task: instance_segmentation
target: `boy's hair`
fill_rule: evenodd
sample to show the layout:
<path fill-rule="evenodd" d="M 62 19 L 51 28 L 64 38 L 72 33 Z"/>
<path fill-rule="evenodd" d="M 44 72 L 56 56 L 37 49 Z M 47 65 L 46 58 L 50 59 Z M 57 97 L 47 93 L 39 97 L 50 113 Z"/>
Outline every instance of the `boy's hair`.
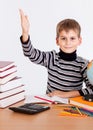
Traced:
<path fill-rule="evenodd" d="M 81 29 L 80 25 L 79 24 L 76 20 L 72 19 L 65 19 L 61 21 L 57 24 L 56 30 L 56 34 L 58 38 L 60 33 L 60 32 L 64 30 L 67 32 L 70 30 L 73 30 L 77 32 L 78 36 L 79 37 L 80 37 Z"/>

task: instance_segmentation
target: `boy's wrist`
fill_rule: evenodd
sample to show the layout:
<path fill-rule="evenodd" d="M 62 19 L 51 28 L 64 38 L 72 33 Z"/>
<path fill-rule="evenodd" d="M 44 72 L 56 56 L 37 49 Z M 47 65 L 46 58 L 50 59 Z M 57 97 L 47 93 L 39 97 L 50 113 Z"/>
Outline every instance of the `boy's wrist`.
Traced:
<path fill-rule="evenodd" d="M 68 93 L 68 97 L 73 97 L 80 96 L 80 95 L 79 91 L 75 90 L 76 91 L 69 91 Z"/>
<path fill-rule="evenodd" d="M 29 41 L 30 40 L 30 36 L 28 34 L 28 38 L 24 40 L 23 39 L 23 35 L 21 35 L 20 40 L 22 44 L 27 44 Z"/>
<path fill-rule="evenodd" d="M 29 35 L 26 33 L 22 33 L 22 42 L 24 43 L 28 41 Z"/>

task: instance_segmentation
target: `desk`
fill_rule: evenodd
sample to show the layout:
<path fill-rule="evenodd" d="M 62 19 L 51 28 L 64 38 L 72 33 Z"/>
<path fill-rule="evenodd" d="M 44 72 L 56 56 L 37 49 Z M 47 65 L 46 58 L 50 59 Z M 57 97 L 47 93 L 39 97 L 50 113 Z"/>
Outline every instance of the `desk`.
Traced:
<path fill-rule="evenodd" d="M 50 105 L 51 107 L 51 109 L 35 115 L 30 115 L 18 113 L 13 112 L 7 108 L 3 109 L 0 109 L 0 130 L 93 130 L 93 117 L 67 117 L 59 116 L 59 114 L 61 110 L 61 108 L 56 108 L 55 105 Z M 23 101 L 14 105 L 12 106 L 16 106 L 24 104 L 23 103 Z"/>

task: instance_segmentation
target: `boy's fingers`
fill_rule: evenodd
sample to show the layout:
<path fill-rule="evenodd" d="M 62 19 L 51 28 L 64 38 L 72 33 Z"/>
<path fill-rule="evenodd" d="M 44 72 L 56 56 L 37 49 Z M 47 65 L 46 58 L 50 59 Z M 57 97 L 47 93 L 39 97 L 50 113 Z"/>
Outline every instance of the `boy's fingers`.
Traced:
<path fill-rule="evenodd" d="M 28 16 L 26 14 L 25 18 L 27 19 L 28 22 Z"/>
<path fill-rule="evenodd" d="M 22 18 L 22 12 L 20 8 L 19 11 L 21 20 Z"/>
<path fill-rule="evenodd" d="M 53 95 L 53 93 L 51 92 L 48 94 L 46 94 L 50 97 L 54 96 Z"/>
<path fill-rule="evenodd" d="M 20 14 L 24 14 L 22 10 L 20 8 L 19 10 Z"/>
<path fill-rule="evenodd" d="M 23 19 L 25 16 L 22 10 L 20 8 L 19 11 L 21 19 Z"/>

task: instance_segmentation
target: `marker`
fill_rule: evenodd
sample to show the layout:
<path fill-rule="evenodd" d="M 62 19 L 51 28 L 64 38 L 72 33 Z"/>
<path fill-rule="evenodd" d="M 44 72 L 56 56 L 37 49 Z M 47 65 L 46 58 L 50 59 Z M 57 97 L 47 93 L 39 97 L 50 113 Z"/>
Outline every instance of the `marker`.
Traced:
<path fill-rule="evenodd" d="M 56 102 L 48 99 L 43 98 L 38 96 L 34 96 L 34 97 L 42 100 L 53 104 L 56 104 Z"/>

